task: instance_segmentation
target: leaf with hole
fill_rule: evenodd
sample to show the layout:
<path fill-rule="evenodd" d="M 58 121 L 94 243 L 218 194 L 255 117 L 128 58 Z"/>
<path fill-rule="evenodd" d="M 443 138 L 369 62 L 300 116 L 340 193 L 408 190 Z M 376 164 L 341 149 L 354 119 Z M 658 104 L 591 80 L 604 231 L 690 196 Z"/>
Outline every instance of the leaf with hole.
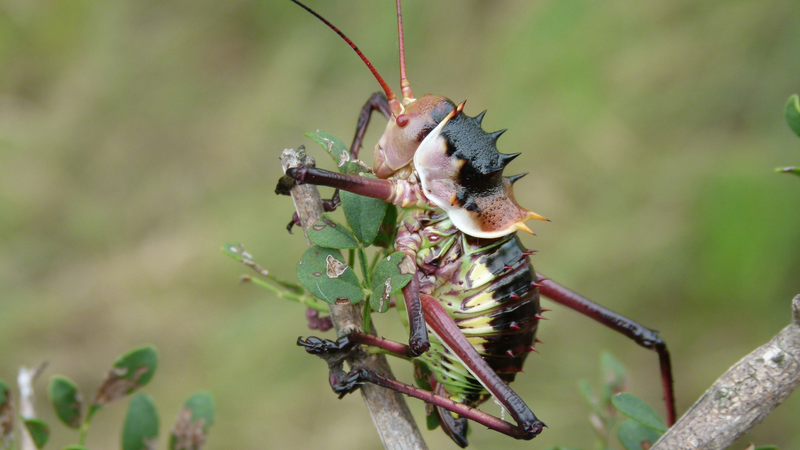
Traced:
<path fill-rule="evenodd" d="M 54 407 L 57 416 L 67 426 L 75 429 L 79 428 L 83 420 L 83 398 L 76 384 L 66 377 L 58 375 L 51 378 L 48 390 L 50 400 Z"/>
<path fill-rule="evenodd" d="M 347 168 L 347 164 L 350 160 L 351 156 L 348 148 L 341 139 L 329 133 L 321 131 L 303 133 L 304 135 L 310 138 L 320 145 L 323 149 L 331 155 L 340 171 L 340 172 L 345 173 Z"/>
<path fill-rule="evenodd" d="M 365 246 L 370 246 L 375 239 L 384 217 L 387 207 L 386 203 L 378 199 L 366 197 L 343 191 L 339 193 L 347 222 L 360 242 Z M 374 176 L 368 174 L 363 176 L 374 178 Z"/>
<path fill-rule="evenodd" d="M 664 422 L 658 414 L 645 402 L 634 395 L 629 393 L 620 393 L 612 397 L 612 403 L 616 409 L 625 415 L 656 431 L 665 432 L 667 428 Z"/>
<path fill-rule="evenodd" d="M 209 428 L 213 424 L 215 415 L 215 406 L 213 398 L 208 392 L 199 392 L 192 395 L 185 403 L 171 432 L 170 445 L 170 450 L 198 450 L 206 440 Z"/>
<path fill-rule="evenodd" d="M 123 355 L 114 363 L 96 394 L 89 412 L 90 418 L 99 407 L 103 406 L 126 395 L 130 394 L 144 386 L 152 379 L 158 363 L 158 357 L 156 349 L 150 345 L 134 349 Z"/>
<path fill-rule="evenodd" d="M 307 232 L 309 240 L 313 243 L 322 247 L 337 249 L 353 249 L 358 247 L 358 242 L 351 232 L 343 225 L 332 220 L 328 214 L 322 214 L 321 219 L 309 228 Z"/>
<path fill-rule="evenodd" d="M 416 270 L 414 263 L 411 258 L 401 252 L 395 252 L 380 261 L 376 267 L 373 276 L 373 289 L 370 299 L 370 304 L 373 310 L 380 312 L 385 312 L 389 309 L 390 303 L 390 296 L 394 294 L 408 284 Z"/>
<path fill-rule="evenodd" d="M 337 250 L 315 246 L 308 249 L 301 258 L 297 267 L 297 275 L 299 280 L 312 295 L 332 305 L 338 301 L 347 301 L 351 303 L 357 303 L 364 297 L 364 293 L 357 277 L 351 267 L 344 263 L 341 256 Z"/>
<path fill-rule="evenodd" d="M 159 430 L 159 418 L 157 410 L 152 397 L 145 393 L 137 393 L 131 397 L 123 427 L 122 438 L 122 450 L 149 450 L 154 449 L 158 438 Z"/>

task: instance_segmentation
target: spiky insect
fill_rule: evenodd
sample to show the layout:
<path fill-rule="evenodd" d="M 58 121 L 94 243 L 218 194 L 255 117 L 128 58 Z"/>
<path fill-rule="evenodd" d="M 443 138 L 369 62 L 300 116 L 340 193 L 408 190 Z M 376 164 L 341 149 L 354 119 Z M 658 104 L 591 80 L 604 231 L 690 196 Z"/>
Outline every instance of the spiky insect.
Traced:
<path fill-rule="evenodd" d="M 523 175 L 503 177 L 503 170 L 518 154 L 501 154 L 495 144 L 505 130 L 487 134 L 480 125 L 485 112 L 471 118 L 463 112 L 464 103 L 456 104 L 445 97 L 429 94 L 415 99 L 406 75 L 400 0 L 397 5 L 402 101 L 398 99 L 360 50 L 336 27 L 299 1 L 292 0 L 328 25 L 356 51 L 383 88 L 385 95 L 374 94 L 363 108 L 350 153 L 356 158 L 372 112 L 379 109 L 389 121 L 374 150 L 374 177 L 337 173 L 302 165 L 288 170 L 287 175 L 296 182 L 327 186 L 378 199 L 402 208 L 393 247 L 405 255 L 401 264 L 412 275 L 396 305 L 406 313 L 410 341 L 407 345 L 356 332 L 335 341 L 312 338 L 298 341 L 308 352 L 328 357 L 347 351 L 356 345 L 371 345 L 414 360 L 418 385 L 429 389 L 422 391 L 360 368 L 330 380 L 334 391 L 344 396 L 364 383 L 374 383 L 424 400 L 436 406 L 431 413 L 449 436 L 460 446 L 465 447 L 468 419 L 519 439 L 531 439 L 541 432 L 544 425 L 509 385 L 534 347 L 538 323 L 541 319 L 540 293 L 609 326 L 659 354 L 668 422 L 675 423 L 671 368 L 666 345 L 655 332 L 610 311 L 537 274 L 515 231 L 532 232 L 524 222 L 529 219 L 548 220 L 517 205 L 511 186 Z M 473 408 L 492 397 L 510 414 L 516 425 Z M 327 205 L 334 208 L 339 203 L 336 195 Z"/>

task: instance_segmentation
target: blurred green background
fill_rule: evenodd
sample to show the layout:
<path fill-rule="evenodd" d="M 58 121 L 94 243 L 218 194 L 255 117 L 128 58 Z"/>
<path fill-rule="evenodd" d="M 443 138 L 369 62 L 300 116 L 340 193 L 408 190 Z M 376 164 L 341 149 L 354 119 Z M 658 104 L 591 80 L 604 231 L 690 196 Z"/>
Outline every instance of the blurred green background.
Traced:
<path fill-rule="evenodd" d="M 215 393 L 219 413 L 207 449 L 376 448 L 381 444 L 357 394 L 340 401 L 329 390 L 324 363 L 295 347 L 296 336 L 309 334 L 302 308 L 237 281 L 247 270 L 219 252 L 222 243 L 240 240 L 259 262 L 281 278 L 294 278 L 294 264 L 306 247 L 302 236 L 284 231 L 293 209 L 290 199 L 273 195 L 281 149 L 305 144 L 330 164 L 302 133 L 320 128 L 350 141 L 360 106 L 379 87 L 347 45 L 309 15 L 288 1 L 0 0 L 0 377 L 13 382 L 18 366 L 50 361 L 50 369 L 37 385 L 39 415 L 55 423 L 44 393 L 48 376 L 64 372 L 90 396 L 115 357 L 135 345 L 152 342 L 161 351 L 161 365 L 147 391 L 155 397 L 167 430 L 183 399 L 199 388 Z M 463 101 L 470 116 L 487 108 L 486 129 L 510 128 L 498 144 L 501 152 L 523 152 L 508 173 L 531 172 L 515 186 L 519 203 L 553 220 L 532 225 L 539 236 L 523 236 L 540 271 L 619 312 L 659 330 L 672 351 L 679 411 L 686 410 L 723 371 L 789 323 L 791 298 L 800 292 L 800 178 L 772 173 L 775 166 L 800 164 L 800 142 L 786 126 L 782 113 L 787 96 L 800 90 L 800 3 L 792 1 L 426 1 L 404 4 L 409 77 L 418 97 L 429 91 Z M 585 318 L 544 301 L 552 311 L 540 330 L 540 355 L 533 355 L 514 387 L 550 428 L 533 442 L 519 442 L 479 428 L 471 434 L 471 448 L 543 448 L 556 444 L 590 449 L 594 439 L 576 386 L 579 379 L 597 380 L 600 350 L 609 349 L 631 369 L 630 390 L 661 410 L 657 357 Z M 308 1 L 359 45 L 394 88 L 399 83 L 393 1 Z M 800 449 L 800 396 L 796 394 L 744 439 Z M 88 441 L 89 448 L 117 448 L 125 405 L 115 405 L 97 417 Z M 382 334 L 404 340 L 395 311 L 377 319 Z M 455 448 L 442 432 L 424 432 L 431 448 Z M 378 117 L 365 142 L 367 160 L 385 122 Z M 56 424 L 53 448 L 76 440 Z M 393 366 L 400 379 L 411 381 L 411 365 L 399 361 Z M 422 403 L 411 403 L 424 427 Z"/>

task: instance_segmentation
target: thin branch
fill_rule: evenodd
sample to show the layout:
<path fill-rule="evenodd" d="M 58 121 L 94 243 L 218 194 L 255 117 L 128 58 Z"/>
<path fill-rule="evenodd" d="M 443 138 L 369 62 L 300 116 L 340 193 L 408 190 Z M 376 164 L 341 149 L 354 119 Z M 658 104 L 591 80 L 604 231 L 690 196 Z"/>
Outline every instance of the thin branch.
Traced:
<path fill-rule="evenodd" d="M 47 365 L 46 361 L 36 367 L 31 369 L 24 367 L 20 367 L 17 382 L 20 393 L 20 408 L 19 413 L 21 417 L 28 419 L 36 418 L 36 414 L 34 408 L 35 398 L 34 394 L 33 383 L 43 371 Z M 37 448 L 24 423 L 19 420 L 21 450 L 36 450 Z"/>
<path fill-rule="evenodd" d="M 713 450 L 726 448 L 751 428 L 759 423 L 800 385 L 800 294 L 792 301 L 793 321 L 769 342 L 745 357 L 727 371 L 654 446 L 651 450 L 682 450 L 686 449 Z"/>
<path fill-rule="evenodd" d="M 402 394 L 375 385 L 365 384 L 360 389 L 385 448 L 393 450 L 410 449 L 428 449 L 410 412 Z M 302 185 L 292 187 L 291 192 L 304 232 L 319 219 L 323 210 L 322 201 L 315 185 Z M 360 307 L 356 305 L 330 305 L 331 317 L 338 337 L 356 331 L 362 332 L 362 323 Z M 351 368 L 366 368 L 387 377 L 395 379 L 384 355 L 377 354 L 371 355 L 359 351 L 346 361 Z M 288 149 L 280 156 L 284 172 L 290 167 L 294 167 L 301 163 L 313 167 L 315 162 L 301 150 Z M 306 243 L 311 246 L 310 240 Z"/>

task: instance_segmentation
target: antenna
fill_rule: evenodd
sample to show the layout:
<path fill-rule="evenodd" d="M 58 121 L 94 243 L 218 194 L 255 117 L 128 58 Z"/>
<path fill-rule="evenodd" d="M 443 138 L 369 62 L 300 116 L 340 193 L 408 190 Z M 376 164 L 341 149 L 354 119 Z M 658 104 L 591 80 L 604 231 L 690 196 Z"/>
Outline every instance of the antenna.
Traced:
<path fill-rule="evenodd" d="M 396 115 L 400 114 L 403 109 L 396 97 L 394 93 L 385 81 L 380 75 L 369 60 L 353 42 L 342 32 L 335 26 L 327 20 L 310 8 L 297 0 L 290 0 L 307 11 L 324 23 L 341 37 L 358 55 L 370 70 L 385 92 L 387 98 L 392 112 Z M 402 48 L 402 29 L 401 32 L 401 51 L 402 73 L 405 74 L 404 58 Z M 411 93 L 410 88 L 407 88 L 409 82 L 402 75 L 406 85 L 403 89 L 404 96 L 407 89 L 409 94 Z M 401 1 L 397 0 L 398 14 L 398 20 L 401 26 L 399 11 Z"/>
<path fill-rule="evenodd" d="M 406 70 L 404 43 L 404 38 L 402 21 L 401 0 L 396 0 L 398 31 L 399 48 L 400 60 L 400 79 L 401 91 L 404 98 L 404 104 L 406 99 L 410 99 L 413 101 L 414 97 L 407 77 Z"/>

